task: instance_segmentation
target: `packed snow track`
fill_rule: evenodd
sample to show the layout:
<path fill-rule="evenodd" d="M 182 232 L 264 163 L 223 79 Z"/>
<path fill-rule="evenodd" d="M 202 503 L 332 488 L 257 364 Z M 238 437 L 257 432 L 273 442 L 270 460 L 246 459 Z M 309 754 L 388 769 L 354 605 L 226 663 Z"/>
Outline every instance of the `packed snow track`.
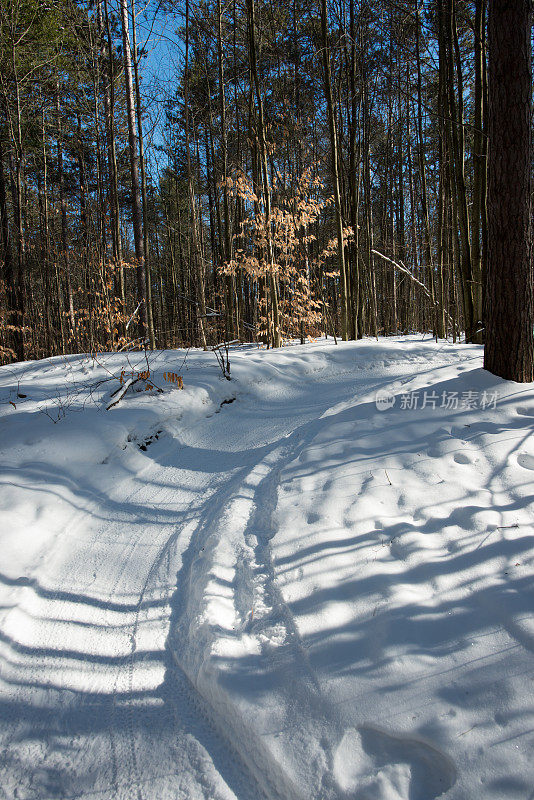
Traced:
<path fill-rule="evenodd" d="M 534 800 L 533 731 L 534 624 L 532 614 L 534 547 L 532 537 L 534 387 L 503 382 L 481 370 L 481 348 L 424 340 L 420 336 L 335 344 L 323 341 L 273 352 L 238 346 L 231 354 L 232 381 L 225 381 L 212 354 L 195 351 L 155 352 L 148 357 L 153 390 L 128 393 L 107 411 L 122 370 L 146 370 L 144 355 L 70 356 L 0 368 L 0 553 L 0 798 L 112 800 L 456 800 Z M 183 391 L 164 383 L 164 372 L 183 375 Z"/>

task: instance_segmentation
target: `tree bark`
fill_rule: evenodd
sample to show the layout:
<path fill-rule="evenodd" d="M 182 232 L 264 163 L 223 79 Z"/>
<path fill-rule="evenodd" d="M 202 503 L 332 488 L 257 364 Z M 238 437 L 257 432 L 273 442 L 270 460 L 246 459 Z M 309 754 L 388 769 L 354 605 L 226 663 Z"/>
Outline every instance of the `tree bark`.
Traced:
<path fill-rule="evenodd" d="M 475 8 L 474 53 L 475 66 L 474 85 L 474 121 L 473 144 L 473 178 L 472 201 L 472 265 L 474 285 L 473 296 L 475 320 L 480 324 L 483 319 L 483 260 L 482 233 L 485 229 L 486 201 L 486 154 L 484 78 L 485 44 L 485 10 L 486 0 L 476 0 Z"/>
<path fill-rule="evenodd" d="M 141 182 L 143 233 L 143 248 L 145 277 L 146 309 L 148 336 L 151 350 L 156 348 L 155 339 L 152 302 L 151 273 L 148 232 L 148 220 L 147 187 L 143 136 L 142 111 L 138 64 L 139 56 L 137 50 L 135 0 L 131 0 L 133 59 L 135 86 L 136 113 L 139 151 L 139 162 Z"/>
<path fill-rule="evenodd" d="M 188 192 L 191 218 L 191 226 L 193 254 L 196 278 L 196 290 L 198 314 L 198 322 L 201 344 L 204 350 L 208 349 L 207 344 L 205 327 L 206 321 L 206 313 L 204 279 L 199 229 L 200 222 L 197 213 L 197 203 L 193 183 L 190 143 L 189 90 L 189 0 L 186 0 L 185 7 L 185 55 L 184 78 L 184 113 Z"/>
<path fill-rule="evenodd" d="M 104 0 L 105 24 L 107 47 L 107 56 L 108 66 L 106 78 L 104 82 L 104 103 L 106 126 L 106 133 L 108 149 L 108 168 L 111 179 L 111 201 L 112 235 L 113 256 L 116 265 L 118 265 L 119 273 L 115 291 L 121 300 L 123 309 L 126 302 L 124 272 L 122 261 L 122 254 L 120 228 L 120 212 L 118 196 L 118 189 L 115 126 L 115 96 L 113 66 L 113 47 L 110 27 L 108 7 L 108 0 Z"/>
<path fill-rule="evenodd" d="M 278 291 L 274 265 L 274 257 L 271 230 L 271 191 L 269 178 L 263 106 L 263 102 L 259 80 L 257 64 L 255 5 L 254 0 L 247 0 L 249 37 L 249 49 L 250 67 L 255 90 L 258 113 L 258 134 L 260 150 L 262 178 L 265 212 L 265 229 L 267 245 L 267 258 L 269 265 L 268 279 L 272 312 L 272 326 L 271 339 L 273 347 L 279 347 L 281 343 L 281 334 L 279 322 Z"/>
<path fill-rule="evenodd" d="M 127 108 L 129 151 L 132 197 L 132 215 L 135 253 L 137 264 L 137 294 L 140 305 L 139 320 L 140 335 L 144 338 L 147 332 L 147 317 L 146 284 L 142 225 L 142 209 L 139 176 L 139 160 L 138 139 L 136 129 L 135 107 L 133 90 L 132 67 L 129 32 L 127 0 L 120 0 L 122 30 L 123 58 Z"/>
<path fill-rule="evenodd" d="M 484 365 L 487 370 L 503 378 L 520 382 L 534 381 L 534 355 L 533 332 L 534 327 L 533 276 L 531 253 L 531 97 L 532 91 L 531 36 L 532 20 L 529 0 L 491 0 L 489 17 L 489 126 L 488 199 L 488 257 L 486 303 L 486 341 Z"/>
<path fill-rule="evenodd" d="M 328 41 L 328 21 L 327 0 L 321 0 L 321 20 L 324 86 L 326 99 L 330 139 L 332 180 L 333 183 L 337 230 L 341 310 L 341 328 L 343 340 L 348 340 L 349 330 L 347 300 L 347 279 L 345 257 L 345 248 L 342 213 L 338 161 L 338 140 L 335 111 L 333 101 L 331 78 L 330 51 Z"/>

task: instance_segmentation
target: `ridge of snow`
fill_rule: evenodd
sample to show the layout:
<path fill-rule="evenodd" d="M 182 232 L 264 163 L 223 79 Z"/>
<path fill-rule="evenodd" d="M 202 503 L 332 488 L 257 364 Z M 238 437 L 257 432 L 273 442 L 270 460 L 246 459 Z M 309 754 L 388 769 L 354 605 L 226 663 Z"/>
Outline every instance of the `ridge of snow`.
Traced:
<path fill-rule="evenodd" d="M 60 796 L 96 798 L 285 800 L 470 800 L 528 797 L 534 774 L 529 753 L 534 707 L 529 698 L 534 631 L 528 600 L 534 561 L 532 538 L 534 387 L 503 382 L 480 369 L 481 348 L 406 338 L 333 344 L 323 342 L 271 352 L 245 346 L 230 351 L 232 381 L 223 381 L 212 354 L 200 352 L 153 354 L 150 371 L 161 384 L 163 371 L 181 371 L 186 388 L 128 395 L 106 413 L 111 383 L 101 381 L 131 365 L 144 369 L 145 357 L 105 354 L 95 363 L 83 355 L 0 368 L 0 506 L 2 510 L 0 588 L 0 783 L 9 796 L 38 800 Z M 495 408 L 441 407 L 441 396 L 496 394 Z M 403 408 L 403 396 L 426 393 L 440 400 L 417 409 Z M 379 390 L 395 399 L 393 406 L 381 411 L 375 402 Z"/>

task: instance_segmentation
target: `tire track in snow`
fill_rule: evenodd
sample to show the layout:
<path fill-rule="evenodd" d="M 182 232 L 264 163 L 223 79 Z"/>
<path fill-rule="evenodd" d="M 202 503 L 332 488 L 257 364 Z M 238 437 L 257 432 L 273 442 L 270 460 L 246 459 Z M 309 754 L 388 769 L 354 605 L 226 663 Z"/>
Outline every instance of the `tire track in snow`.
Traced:
<path fill-rule="evenodd" d="M 258 799 L 263 795 L 248 770 L 225 739 L 223 747 L 219 732 L 213 728 L 209 712 L 205 705 L 203 698 L 199 695 L 184 673 L 175 674 L 178 666 L 173 660 L 171 665 L 168 661 L 166 667 L 165 690 L 160 693 L 164 700 L 171 703 L 171 710 L 178 729 L 183 729 L 184 724 L 195 729 L 195 735 L 210 745 L 213 740 L 219 749 L 224 747 L 227 757 L 219 758 L 217 766 L 226 773 L 226 778 L 230 785 L 244 782 L 236 777 L 238 773 L 247 775 L 239 797 L 251 796 Z M 131 626 L 131 649 L 125 660 L 128 672 L 128 688 L 130 697 L 133 695 L 136 645 L 145 596 L 154 588 L 154 584 L 165 562 L 169 568 L 179 537 L 186 535 L 192 542 L 201 523 L 197 524 L 191 532 L 186 531 L 198 510 L 193 500 L 180 514 L 184 519 L 175 525 L 169 537 L 164 533 L 164 538 L 149 566 L 144 583 L 139 593 L 136 610 Z M 134 710 L 131 700 L 127 700 L 127 716 L 130 721 L 129 730 L 129 753 L 136 780 L 138 800 L 143 800 L 142 781 L 136 753 L 135 736 L 132 723 Z M 121 576 L 126 569 L 126 565 L 138 546 L 142 545 L 145 535 L 142 531 L 134 542 L 121 570 Z M 207 731 L 197 724 L 192 724 L 195 716 L 190 711 L 183 715 L 184 706 L 201 714 Z M 211 487 L 208 487 L 208 497 L 204 499 L 203 507 L 213 508 Z M 229 763 L 239 764 L 236 775 L 232 775 L 232 768 L 222 765 L 225 760 Z M 171 586 L 167 591 L 166 602 L 170 602 L 170 596 L 175 588 Z M 176 703 L 173 696 L 176 689 L 181 701 Z M 111 598 L 120 581 L 120 575 L 115 584 Z M 198 778 L 200 783 L 206 778 L 199 772 Z M 212 796 L 214 790 L 211 783 L 208 796 Z"/>
<path fill-rule="evenodd" d="M 273 672 L 282 670 L 301 701 L 297 710 L 294 697 L 286 696 L 286 705 L 296 724 L 304 722 L 303 707 L 308 709 L 310 725 L 321 729 L 323 758 L 328 762 L 318 766 L 321 797 L 332 796 L 325 773 L 332 759 L 331 748 L 341 735 L 336 726 L 324 722 L 328 717 L 315 675 L 311 669 L 292 617 L 276 585 L 270 553 L 269 541 L 273 533 L 272 519 L 276 506 L 280 472 L 316 434 L 322 422 L 314 418 L 272 445 L 264 447 L 255 464 L 241 469 L 228 484 L 212 496 L 208 510 L 184 557 L 173 601 L 174 611 L 171 628 L 177 638 L 169 643 L 175 659 L 208 704 L 215 724 L 237 747 L 241 757 L 269 797 L 282 799 L 311 797 L 306 783 L 297 787 L 250 726 L 250 720 L 244 723 L 226 701 L 217 695 L 220 688 L 207 683 L 202 672 L 221 633 L 239 638 L 244 634 L 263 641 L 262 652 Z M 216 550 L 220 543 L 224 547 L 230 530 L 239 553 L 234 553 L 236 565 L 242 556 L 240 577 L 248 571 L 249 586 L 236 586 L 237 575 L 233 582 L 237 628 L 231 632 L 210 618 L 210 594 L 214 591 L 212 585 L 206 586 L 203 581 L 218 569 L 216 553 L 211 568 L 203 553 Z M 271 646 L 271 628 L 281 623 L 285 627 L 284 642 Z M 203 655 L 189 655 L 199 633 L 205 638 Z M 245 595 L 257 602 L 252 619 L 248 616 Z M 301 767 L 312 768 L 302 751 Z M 207 621 L 198 622 L 199 607 Z M 254 574 L 261 576 L 259 582 L 253 579 Z"/>
<path fill-rule="evenodd" d="M 118 753 L 121 749 L 120 738 L 115 735 L 118 692 L 118 688 L 122 675 L 122 668 L 120 664 L 117 668 L 111 694 L 111 701 L 108 705 L 109 711 L 108 731 L 112 766 L 111 782 L 113 787 L 114 796 L 118 797 L 121 785 L 130 785 L 131 776 L 134 780 L 137 800 L 144 800 L 141 776 L 136 752 L 132 701 L 127 699 L 126 713 L 128 741 L 126 758 L 119 757 Z M 122 560 L 107 598 L 108 609 L 124 605 L 117 590 L 132 558 L 137 549 L 143 542 L 147 533 L 141 528 L 140 533 L 130 542 Z M 122 658 L 122 665 L 127 668 L 127 683 L 129 697 L 133 695 L 133 674 L 135 666 L 134 662 L 136 647 L 136 637 L 139 617 L 148 583 L 148 578 L 136 602 L 134 620 L 131 624 L 133 631 L 130 636 L 131 650 Z M 108 540 L 110 528 L 117 527 L 128 523 L 122 522 L 100 528 L 93 542 L 93 546 Z M 129 504 L 146 489 L 145 484 L 140 484 L 135 490 L 127 495 L 124 502 Z M 119 765 L 125 762 L 130 766 L 125 769 L 129 777 L 124 781 L 119 778 L 120 770 Z M 98 568 L 95 564 L 95 575 Z"/>
<path fill-rule="evenodd" d="M 231 481 L 231 485 L 214 491 L 206 502 L 206 506 L 215 498 L 213 513 L 208 513 L 201 524 L 191 535 L 191 539 L 206 539 L 217 530 L 221 515 L 229 508 L 244 486 L 248 492 L 252 489 L 252 499 L 249 511 L 249 522 L 244 525 L 243 539 L 256 537 L 256 545 L 252 547 L 253 557 L 250 563 L 254 563 L 264 585 L 265 596 L 278 615 L 282 617 L 286 630 L 290 633 L 284 655 L 289 666 L 293 659 L 301 661 L 300 674 L 305 675 L 313 693 L 316 681 L 306 662 L 304 649 L 290 613 L 284 603 L 275 581 L 270 554 L 269 538 L 272 533 L 272 518 L 276 504 L 276 497 L 281 469 L 294 458 L 306 442 L 301 437 L 307 430 L 305 425 L 304 430 L 297 428 L 283 445 L 278 441 L 279 448 L 267 448 L 256 464 L 240 471 Z M 128 665 L 128 688 L 131 696 L 136 665 L 135 657 L 137 636 L 144 598 L 165 559 L 169 558 L 180 532 L 176 531 L 162 545 L 151 564 L 134 613 L 132 648 L 125 658 Z M 119 572 L 110 596 L 111 601 L 136 550 L 143 542 L 144 536 L 142 531 L 130 549 L 129 555 L 121 560 Z M 137 764 L 134 728 L 134 707 L 130 699 L 128 703 L 130 753 L 129 758 Z M 257 616 L 249 621 L 251 633 L 257 637 L 270 622 L 267 615 L 263 621 Z M 185 682 L 187 696 L 193 705 L 206 705 L 203 695 Z M 118 764 L 122 762 L 122 753 L 112 754 L 115 764 L 115 794 L 119 792 Z M 102 526 L 94 542 L 104 541 L 109 534 L 109 527 Z M 264 653 L 275 663 L 277 651 L 264 646 Z M 244 773 L 252 775 L 265 769 L 265 765 L 260 763 Z M 267 516 L 270 521 L 266 523 L 261 514 L 265 504 L 269 509 Z M 143 489 L 142 485 L 128 496 L 127 501 L 138 495 Z M 209 706 L 203 712 L 208 720 L 214 715 Z M 308 435 L 313 439 L 314 432 L 313 427 L 318 421 L 312 421 Z M 111 751 L 115 751 L 112 733 L 110 729 Z M 117 748 L 121 749 L 122 741 L 119 736 Z M 246 753 L 246 742 L 240 741 L 241 745 Z M 114 715 L 116 710 L 114 706 L 108 706 Z M 137 774 L 138 793 L 141 781 Z M 60 608 L 68 609 L 65 601 Z M 229 751 L 235 758 L 230 742 Z M 191 552 L 193 562 L 195 546 Z M 62 592 L 58 589 L 58 602 Z M 251 760 L 256 755 L 248 753 Z M 139 772 L 138 764 L 134 771 Z"/>
<path fill-rule="evenodd" d="M 194 595 L 194 588 L 191 584 L 194 562 L 211 537 L 216 537 L 221 519 L 240 495 L 245 494 L 250 506 L 241 534 L 244 541 L 249 540 L 252 544 L 251 555 L 248 560 L 249 578 L 255 573 L 259 577 L 267 607 L 265 615 L 246 620 L 241 630 L 258 637 L 267 632 L 271 623 L 281 619 L 286 632 L 284 643 L 273 648 L 264 643 L 261 649 L 273 668 L 280 670 L 280 655 L 282 655 L 284 673 L 290 676 L 295 663 L 300 680 L 306 687 L 307 703 L 316 717 L 332 717 L 325 707 L 329 704 L 321 695 L 317 679 L 310 666 L 294 620 L 276 583 L 269 544 L 274 531 L 273 517 L 275 512 L 281 472 L 314 437 L 321 427 L 321 419 L 317 418 L 297 428 L 286 438 L 263 450 L 262 457 L 251 467 L 240 469 L 227 485 L 213 492 L 206 504 L 206 510 L 192 534 L 178 574 L 177 587 L 172 599 L 171 627 L 167 647 L 185 679 L 186 693 L 207 722 L 217 730 L 223 729 L 229 747 L 234 748 L 236 731 L 228 728 L 209 698 L 188 680 L 195 677 L 194 670 L 182 665 L 173 631 L 183 626 L 190 592 Z M 247 771 L 258 779 L 271 797 L 292 797 L 295 787 L 288 787 L 282 775 L 277 786 L 265 772 L 266 763 L 262 761 L 262 753 L 251 751 L 243 735 L 237 735 L 239 760 L 247 763 Z M 140 597 L 133 630 L 133 641 L 136 637 L 141 603 L 150 584 L 175 541 L 177 533 L 163 544 L 152 564 Z M 332 767 L 334 746 L 338 743 L 342 732 L 336 722 L 330 722 L 330 731 L 323 735 L 322 740 L 328 767 Z M 325 769 L 320 790 L 323 798 L 339 795 Z M 130 675 L 133 675 L 135 643 L 130 654 Z M 339 404 L 322 411 L 324 417 Z M 243 596 L 239 612 L 245 612 Z M 251 589 L 253 597 L 257 582 Z M 297 791 L 296 796 L 307 796 Z M 374 389 L 383 384 L 380 380 Z"/>
<path fill-rule="evenodd" d="M 57 650 L 57 658 L 51 653 L 41 657 L 40 653 L 50 647 L 50 642 L 60 641 L 62 637 L 61 624 L 72 617 L 72 599 L 57 582 L 57 588 L 43 590 L 35 580 L 27 579 L 20 588 L 36 592 L 44 623 L 36 624 L 32 644 L 35 653 L 31 658 L 33 662 L 33 671 L 40 674 L 40 683 L 44 686 L 47 682 L 46 675 L 51 669 L 60 672 L 62 659 L 61 649 Z M 142 797 L 140 776 L 135 747 L 133 709 L 129 702 L 126 711 L 126 719 L 128 723 L 128 742 L 127 751 L 123 750 L 122 737 L 115 737 L 115 721 L 118 683 L 121 679 L 122 669 L 120 661 L 114 668 L 115 674 L 110 703 L 100 702 L 101 712 L 109 716 L 108 728 L 111 760 L 111 786 L 114 796 L 119 796 L 120 789 L 134 777 L 138 787 L 137 796 Z M 118 592 L 118 588 L 138 547 L 143 545 L 146 533 L 142 529 L 139 534 L 130 540 L 125 553 L 118 563 L 113 583 L 106 599 L 102 598 L 96 605 L 102 608 L 104 615 L 116 613 L 121 606 L 125 605 L 123 596 Z M 121 662 L 128 670 L 128 688 L 131 695 L 133 678 L 136 634 L 147 588 L 172 542 L 165 541 L 151 564 L 148 576 L 135 606 L 135 615 L 132 625 L 134 636 L 132 649 Z M 124 521 L 100 526 L 84 544 L 86 551 L 91 553 L 93 563 L 88 571 L 98 571 L 99 551 L 105 552 L 105 547 L 99 546 L 118 539 L 110 534 L 110 530 L 118 530 L 128 522 Z M 69 731 L 61 711 L 55 722 L 54 737 L 69 736 Z M 140 485 L 126 496 L 123 502 L 128 504 L 147 487 Z M 84 509 L 74 516 L 77 526 L 82 519 L 91 517 L 91 509 Z M 15 727 L 10 738 L 4 740 L 3 754 L 7 754 L 11 743 L 18 735 Z M 69 575 L 77 576 L 77 555 L 67 571 Z M 79 751 L 71 765 L 72 771 L 76 773 L 76 763 L 83 760 L 84 754 Z M 119 778 L 119 763 L 125 771 L 130 775 L 126 780 Z M 72 528 L 74 519 L 70 518 L 62 533 L 67 534 Z M 83 695 L 79 707 L 82 713 L 87 700 Z M 29 669 L 31 665 L 29 654 L 23 657 Z M 112 618 L 108 624 L 114 627 L 117 620 Z M 61 536 L 55 537 L 58 544 Z M 65 720 L 70 715 L 65 711 Z"/>
<path fill-rule="evenodd" d="M 34 623 L 32 633 L 36 633 L 31 645 L 24 649 L 31 649 L 33 653 L 26 652 L 22 660 L 29 662 L 29 658 L 36 659 L 39 665 L 32 668 L 35 673 L 41 675 L 51 671 L 53 664 L 57 669 L 61 663 L 61 653 L 59 649 L 56 656 L 45 651 L 50 650 L 50 641 L 59 641 L 62 637 L 56 633 L 60 628 L 63 620 L 69 619 L 68 606 L 73 602 L 59 584 L 54 588 L 43 587 L 35 577 L 20 579 L 18 595 L 26 588 L 34 592 L 30 609 L 24 608 L 24 614 L 29 615 Z M 62 545 L 62 537 L 67 535 L 80 528 L 83 520 L 89 518 L 95 505 L 92 498 L 69 517 L 55 536 L 49 556 L 51 560 Z M 18 739 L 18 728 L 14 724 L 10 735 L 6 735 L 2 752 L 2 762 L 4 764 L 11 745 Z M 66 712 L 60 711 L 55 720 L 58 726 L 53 737 L 59 737 L 70 734 L 64 719 L 68 716 Z M 117 786 L 117 771 L 116 747 L 111 734 L 110 746 L 112 757 L 112 765 L 113 783 Z M 34 616 L 38 607 L 42 612 L 51 606 L 54 610 L 55 616 Z M 93 543 L 98 543 L 102 533 L 108 530 L 104 528 L 98 531 Z M 139 487 L 126 498 L 129 502 L 142 489 Z M 79 753 L 71 763 L 72 770 L 83 755 Z M 14 639 L 10 649 L 20 649 L 19 643 Z M 43 687 L 47 685 L 46 677 L 36 685 Z M 20 609 L 20 601 L 13 604 L 12 609 Z M 4 627 L 10 612 L 1 620 Z M 82 697 L 81 706 L 85 705 L 86 699 Z M 61 693 L 61 687 L 56 688 L 57 693 Z M 33 774 L 29 779 L 33 784 Z M 7 682 L 11 683 L 10 679 L 6 678 Z"/>
<path fill-rule="evenodd" d="M 183 705 L 193 710 L 193 716 L 189 710 L 188 721 L 203 740 L 212 740 L 227 753 L 225 766 L 218 760 L 217 767 L 224 770 L 224 777 L 230 785 L 239 789 L 239 800 L 251 799 L 260 800 L 267 797 L 262 781 L 258 781 L 255 769 L 251 769 L 247 755 L 236 745 L 226 720 L 219 717 L 211 703 L 198 688 L 180 654 L 186 645 L 185 641 L 181 641 L 178 632 L 182 628 L 189 609 L 193 565 L 199 553 L 203 551 L 207 540 L 211 535 L 224 507 L 239 489 L 248 470 L 245 466 L 236 470 L 230 481 L 222 472 L 219 480 L 223 485 L 213 490 L 204 503 L 196 525 L 190 536 L 188 545 L 181 555 L 181 565 L 176 577 L 176 584 L 170 601 L 171 611 L 169 631 L 166 647 L 168 661 L 167 670 L 171 687 L 177 687 L 181 697 L 180 707 L 174 706 L 174 711 L 179 714 Z M 208 731 L 199 731 L 194 715 L 201 717 Z"/>
<path fill-rule="evenodd" d="M 176 641 L 170 644 L 176 659 L 209 705 L 216 725 L 222 726 L 269 797 L 287 799 L 360 797 L 359 792 L 346 794 L 335 778 L 336 757 L 346 732 L 340 712 L 323 692 L 309 660 L 292 614 L 277 583 L 272 560 L 270 542 L 275 532 L 275 516 L 281 475 L 285 469 L 347 403 L 342 401 L 326 407 L 318 405 L 317 415 L 306 423 L 296 426 L 291 433 L 265 448 L 254 464 L 238 473 L 227 486 L 213 497 L 217 510 L 207 514 L 184 559 L 174 600 L 176 610 L 171 630 L 176 629 Z M 297 753 L 297 762 L 286 770 L 282 749 L 255 732 L 261 713 L 261 703 L 256 716 L 231 708 L 235 699 L 235 687 L 230 687 L 236 656 L 224 656 L 226 644 L 239 646 L 246 636 L 262 644 L 260 660 L 272 674 L 281 674 L 280 689 L 285 695 L 286 725 L 304 726 L 311 734 L 307 740 L 302 731 L 287 744 Z M 354 734 L 357 739 L 376 739 L 378 748 L 403 750 L 416 760 L 437 759 L 446 783 L 454 782 L 454 770 L 446 757 L 422 743 L 376 730 L 369 734 L 363 730 Z M 364 403 L 370 403 L 372 393 L 394 382 L 382 379 L 366 386 Z M 187 654 L 199 637 L 203 640 L 202 654 Z M 310 752 L 309 746 L 314 740 L 320 742 L 321 753 Z M 231 584 L 231 599 L 224 592 L 224 582 Z M 230 602 L 233 606 L 234 624 L 228 622 Z M 221 686 L 216 670 L 223 671 L 225 685 Z M 217 610 L 217 600 L 227 604 Z M 443 365 L 433 361 L 433 370 Z M 229 541 L 235 552 L 228 553 Z M 233 653 L 231 645 L 225 651 Z"/>

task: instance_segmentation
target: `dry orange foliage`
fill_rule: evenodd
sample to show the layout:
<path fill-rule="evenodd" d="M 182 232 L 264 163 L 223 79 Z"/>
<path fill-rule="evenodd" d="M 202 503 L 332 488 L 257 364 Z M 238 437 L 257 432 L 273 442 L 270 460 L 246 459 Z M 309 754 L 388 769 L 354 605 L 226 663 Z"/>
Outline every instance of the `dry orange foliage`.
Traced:
<path fill-rule="evenodd" d="M 271 188 L 272 206 L 270 220 L 266 221 L 262 200 L 256 193 L 249 177 L 240 171 L 226 181 L 229 194 L 241 198 L 248 213 L 247 218 L 242 222 L 240 231 L 234 236 L 235 256 L 221 266 L 223 274 L 235 274 L 241 270 L 251 277 L 258 285 L 260 315 L 258 335 L 265 336 L 269 328 L 270 288 L 268 277 L 273 270 L 279 289 L 279 313 L 282 338 L 289 340 L 297 336 L 318 335 L 324 326 L 322 294 L 319 278 L 324 264 L 337 253 L 337 240 L 332 240 L 318 256 L 313 257 L 311 244 L 317 239 L 312 231 L 324 208 L 330 204 L 333 198 L 325 200 L 320 197 L 321 182 L 311 174 L 310 168 L 287 185 L 275 180 Z M 267 259 L 268 230 L 273 249 L 273 264 Z M 345 233 L 348 240 L 353 232 L 348 228 Z M 337 271 L 331 271 L 326 276 L 337 277 Z"/>
<path fill-rule="evenodd" d="M 177 389 L 183 389 L 183 377 L 173 372 L 164 372 L 163 375 L 165 381 L 170 382 L 176 384 Z"/>

